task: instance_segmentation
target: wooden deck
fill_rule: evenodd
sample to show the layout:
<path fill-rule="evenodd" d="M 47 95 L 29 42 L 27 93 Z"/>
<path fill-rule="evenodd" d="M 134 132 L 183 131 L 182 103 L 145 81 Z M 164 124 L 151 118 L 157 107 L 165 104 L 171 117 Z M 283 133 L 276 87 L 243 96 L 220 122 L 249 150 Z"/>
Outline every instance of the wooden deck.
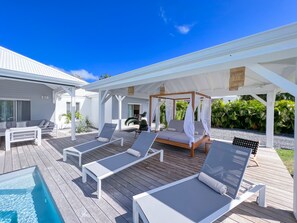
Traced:
<path fill-rule="evenodd" d="M 78 159 L 73 157 L 65 163 L 62 159 L 62 149 L 72 145 L 82 143 L 94 138 L 94 134 L 78 136 L 76 142 L 71 141 L 70 137 L 44 138 L 40 147 L 28 142 L 13 144 L 11 151 L 4 152 L 4 139 L 2 137 L 0 149 L 0 174 L 36 165 L 39 167 L 63 217 L 66 222 L 132 222 L 132 196 L 191 175 L 197 172 L 203 164 L 205 157 L 202 148 L 195 151 L 195 158 L 188 157 L 189 151 L 157 143 L 153 144 L 155 148 L 164 149 L 165 154 L 163 163 L 158 162 L 158 157 L 154 157 L 103 180 L 102 200 L 98 200 L 95 193 L 96 183 L 89 178 L 87 184 L 82 184 L 81 172 L 77 165 Z M 254 167 L 252 161 L 247 170 L 246 179 L 256 182 L 261 182 L 267 185 L 267 208 L 262 208 L 256 205 L 254 196 L 217 221 L 218 222 L 283 222 L 290 223 L 296 222 L 292 213 L 293 180 L 275 151 L 271 149 L 260 148 L 258 155 L 259 167 Z M 87 163 L 125 150 L 134 142 L 134 133 L 119 132 L 115 135 L 125 137 L 124 146 L 120 147 L 118 143 L 89 153 L 83 156 L 83 163 Z"/>

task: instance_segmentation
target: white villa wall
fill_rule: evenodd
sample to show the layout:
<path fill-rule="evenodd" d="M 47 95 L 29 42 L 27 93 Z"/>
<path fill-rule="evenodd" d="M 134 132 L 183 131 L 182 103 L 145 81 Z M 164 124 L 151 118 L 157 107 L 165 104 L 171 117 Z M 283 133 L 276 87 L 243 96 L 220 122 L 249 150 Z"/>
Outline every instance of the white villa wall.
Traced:
<path fill-rule="evenodd" d="M 55 110 L 55 106 L 53 102 L 52 93 L 52 89 L 45 85 L 41 84 L 30 83 L 22 81 L 3 80 L 3 78 L 0 82 L 0 99 L 15 99 L 19 100 L 26 99 L 31 101 L 31 120 L 35 120 L 46 119 L 53 121 L 55 120 L 54 112 Z"/>
<path fill-rule="evenodd" d="M 67 102 L 70 102 L 71 104 L 71 97 L 68 95 L 64 94 L 64 95 L 57 99 L 56 104 L 56 112 L 55 110 L 56 116 L 56 124 L 57 124 L 59 128 L 70 128 L 70 124 L 65 124 L 65 120 L 67 120 L 62 115 L 67 113 Z M 90 109 L 91 103 L 91 99 L 86 97 L 80 96 L 76 96 L 75 98 L 75 102 L 78 103 L 79 103 L 80 108 L 80 112 L 83 116 L 84 118 L 88 117 L 89 119 L 91 116 Z"/>
<path fill-rule="evenodd" d="M 84 90 L 80 89 L 76 91 L 76 96 L 75 101 L 80 103 L 80 112 L 84 117 L 88 117 L 90 121 L 94 127 L 98 128 L 99 110 L 99 101 L 97 93 L 89 92 Z M 66 103 L 71 102 L 71 98 L 68 94 L 64 94 L 56 101 L 56 122 L 60 128 L 70 128 L 70 124 L 65 124 L 65 118 L 61 115 L 66 113 Z M 118 123 L 118 102 L 116 98 L 112 96 L 105 104 L 105 122 L 111 123 Z M 122 107 L 122 127 L 125 121 L 128 117 L 128 104 L 140 104 L 141 110 L 140 112 L 148 111 L 148 100 L 126 97 L 123 102 Z"/>
<path fill-rule="evenodd" d="M 90 101 L 91 101 L 89 109 L 90 114 L 89 118 L 91 122 L 94 127 L 98 128 L 99 110 L 99 99 L 98 94 L 96 94 L 89 97 L 91 98 Z M 105 122 L 111 123 L 112 121 L 111 113 L 112 107 L 112 100 L 110 99 L 106 102 L 105 107 Z"/>
<path fill-rule="evenodd" d="M 98 93 L 88 92 L 82 89 L 77 89 L 76 92 L 75 102 L 79 104 L 80 108 L 80 112 L 83 116 L 84 118 L 88 117 L 88 118 L 92 124 L 92 126 L 98 128 L 99 106 L 99 104 Z M 56 102 L 56 124 L 57 122 L 59 128 L 70 128 L 70 124 L 65 124 L 66 118 L 61 115 L 66 114 L 67 110 L 67 102 L 71 102 L 71 97 L 67 94 L 65 93 L 58 98 Z M 106 102 L 105 107 L 105 122 L 112 122 L 112 101 L 111 99 Z"/>

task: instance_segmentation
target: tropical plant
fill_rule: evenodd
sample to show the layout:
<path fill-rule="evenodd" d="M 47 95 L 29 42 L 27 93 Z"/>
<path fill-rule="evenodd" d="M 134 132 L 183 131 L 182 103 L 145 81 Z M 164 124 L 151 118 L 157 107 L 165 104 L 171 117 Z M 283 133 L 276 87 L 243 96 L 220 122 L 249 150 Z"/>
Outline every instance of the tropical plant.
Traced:
<path fill-rule="evenodd" d="M 86 122 L 84 118 L 82 118 L 81 120 L 80 118 L 78 125 L 76 127 L 76 132 L 78 133 L 87 132 L 88 128 Z"/>
<path fill-rule="evenodd" d="M 184 101 L 177 101 L 176 104 L 176 115 L 175 119 L 178 120 L 184 120 L 186 112 L 187 106 L 188 106 L 188 102 Z"/>
<path fill-rule="evenodd" d="M 64 116 L 66 118 L 65 123 L 68 124 L 71 122 L 72 117 L 71 112 L 66 113 L 68 114 L 62 114 L 62 116 Z M 84 117 L 83 116 L 80 112 L 76 112 L 75 115 L 75 119 L 80 120 Z"/>
<path fill-rule="evenodd" d="M 146 120 L 144 119 L 142 119 L 139 124 L 139 130 L 143 131 L 147 131 L 148 129 L 148 125 Z"/>
<path fill-rule="evenodd" d="M 111 75 L 107 73 L 103 74 L 102 73 L 98 79 L 100 80 L 105 79 L 111 77 Z"/>
<path fill-rule="evenodd" d="M 263 104 L 256 100 L 238 100 L 231 102 L 225 103 L 221 100 L 215 100 L 212 104 L 212 127 L 231 128 L 248 129 L 253 130 L 266 131 L 266 108 Z M 294 102 L 289 100 L 276 101 L 274 111 L 275 115 L 274 122 L 275 133 L 293 133 L 294 129 Z"/>
<path fill-rule="evenodd" d="M 295 100 L 294 96 L 289 93 L 277 93 L 276 96 L 275 100 L 277 101 L 284 100 L 288 100 L 293 101 Z M 246 101 L 250 100 L 254 100 L 255 98 L 253 96 L 249 95 L 242 95 L 244 96 L 240 96 L 241 101 L 242 100 L 246 100 Z M 261 98 L 266 101 L 266 94 L 260 94 L 262 95 L 257 95 Z"/>
<path fill-rule="evenodd" d="M 88 117 L 89 116 L 86 116 L 85 121 L 85 123 L 87 127 L 88 128 L 92 127 L 92 124 Z"/>
<path fill-rule="evenodd" d="M 128 117 L 128 119 L 126 119 L 125 124 L 125 125 L 129 126 L 131 124 L 135 124 L 133 125 L 139 124 L 143 117 L 144 118 L 146 116 L 147 112 L 143 112 L 142 114 L 137 115 L 137 117 L 133 116 L 134 117 Z"/>

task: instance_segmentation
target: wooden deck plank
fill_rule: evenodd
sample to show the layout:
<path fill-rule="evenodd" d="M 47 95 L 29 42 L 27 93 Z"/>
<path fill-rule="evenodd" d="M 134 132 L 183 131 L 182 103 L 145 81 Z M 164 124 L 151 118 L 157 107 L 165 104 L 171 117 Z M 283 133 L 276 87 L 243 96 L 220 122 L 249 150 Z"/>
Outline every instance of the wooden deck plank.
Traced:
<path fill-rule="evenodd" d="M 0 146 L 0 173 L 35 165 L 39 167 L 63 217 L 66 222 L 114 222 L 121 223 L 132 222 L 132 196 L 191 175 L 199 171 L 206 157 L 202 148 L 196 150 L 194 158 L 188 158 L 188 151 L 154 142 L 153 148 L 164 149 L 164 163 L 159 162 L 159 157 L 153 157 L 103 180 L 103 194 L 100 200 L 96 198 L 96 182 L 90 179 L 85 185 L 81 180 L 81 170 L 78 166 L 78 158 L 72 157 L 65 162 L 62 161 L 62 150 L 67 147 L 94 139 L 95 134 L 88 134 L 77 136 L 77 141 L 71 141 L 69 136 L 64 137 L 59 134 L 59 138 L 48 137 L 43 138 L 41 146 L 32 145 L 31 142 L 12 144 L 11 151 L 4 151 L 3 141 Z M 215 222 L 257 222 L 261 223 L 270 222 L 285 222 L 292 223 L 297 221 L 293 218 L 292 208 L 293 180 L 278 156 L 274 150 L 263 148 L 259 148 L 258 158 L 261 167 L 255 167 L 250 163 L 245 176 L 248 180 L 265 183 L 267 187 L 267 208 L 261 208 L 255 204 L 256 196 L 252 197 Z M 134 140 L 134 133 L 116 132 L 117 137 L 123 136 L 125 138 L 123 148 L 117 142 L 83 155 L 83 164 L 112 155 L 125 150 L 130 147 Z"/>
<path fill-rule="evenodd" d="M 89 205 L 93 206 L 90 208 L 95 210 L 93 211 L 105 213 L 111 222 L 115 222 L 115 218 L 118 223 L 124 222 L 122 223 L 127 222 L 122 216 L 121 218 L 121 214 L 114 209 L 104 198 L 105 196 L 99 201 L 96 196 L 92 196 L 92 191 L 93 193 L 95 188 L 91 188 L 88 184 L 83 184 L 81 178 L 81 171 L 79 170 L 75 167 L 73 169 L 73 166 L 63 162 L 58 162 L 61 166 L 61 168 L 65 169 L 67 173 L 68 173 L 70 178 L 75 179 L 75 183 L 80 187 L 78 193 L 82 191 L 81 189 L 83 188 L 83 191 L 86 196 L 85 199 L 92 198 L 93 203 L 89 204 Z M 48 148 L 47 152 L 51 154 L 56 160 L 62 160 L 62 156 L 60 152 L 57 151 L 52 149 L 48 143 L 47 149 Z M 99 218 L 95 218 L 95 220 L 99 222 L 104 222 Z"/>
<path fill-rule="evenodd" d="M 103 211 L 102 211 L 94 206 L 96 206 L 92 200 L 88 199 L 88 197 L 86 197 L 84 193 L 79 186 L 80 184 L 79 185 L 80 178 L 76 184 L 73 184 L 72 179 L 73 181 L 73 179 L 65 169 L 61 166 L 59 162 L 57 163 L 55 158 L 50 155 L 52 155 L 48 150 L 49 148 L 43 150 L 44 155 L 47 156 L 56 169 L 63 178 L 73 192 L 81 202 L 90 214 L 92 217 L 93 215 L 94 220 L 98 222 L 110 222 L 110 221 Z M 47 148 L 48 145 L 43 146 Z"/>
<path fill-rule="evenodd" d="M 13 170 L 17 170 L 20 169 L 20 161 L 18 153 L 18 147 L 20 147 L 22 146 L 18 143 L 14 143 L 16 144 L 16 148 L 15 146 L 12 150 L 11 148 L 12 160 L 12 166 Z"/>
<path fill-rule="evenodd" d="M 34 161 L 35 165 L 37 165 L 55 201 L 60 212 L 63 217 L 65 222 L 72 222 L 77 223 L 75 222 L 80 222 L 75 213 L 66 199 L 58 184 L 57 185 L 54 179 L 50 174 L 48 170 L 36 152 L 35 148 L 30 144 L 28 147 L 29 152 Z"/>
<path fill-rule="evenodd" d="M 56 165 L 54 165 L 49 161 L 50 157 L 49 156 L 45 156 L 42 152 L 42 150 L 44 150 L 43 146 L 38 146 L 40 147 L 36 147 L 36 151 L 40 158 L 44 163 L 49 172 L 59 186 L 65 197 L 72 208 L 75 212 L 77 216 L 80 220 L 82 222 L 95 222 L 94 218 L 90 215 L 88 211 L 78 198 L 75 193 L 73 193 L 67 183 L 63 178 L 63 176 L 55 169 Z M 74 194 L 75 196 L 72 195 Z"/>

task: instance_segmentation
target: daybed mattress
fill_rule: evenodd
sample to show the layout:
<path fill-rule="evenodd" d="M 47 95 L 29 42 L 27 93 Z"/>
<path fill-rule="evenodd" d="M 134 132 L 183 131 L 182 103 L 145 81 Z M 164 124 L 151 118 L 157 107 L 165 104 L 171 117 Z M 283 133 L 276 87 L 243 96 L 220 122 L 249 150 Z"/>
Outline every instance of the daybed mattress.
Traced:
<path fill-rule="evenodd" d="M 178 132 L 164 131 L 160 131 L 158 134 L 157 138 L 163 139 L 171 141 L 176 142 L 187 144 L 189 144 L 189 139 L 185 133 Z M 200 140 L 203 136 L 202 134 L 199 134 L 194 136 L 194 141 L 195 143 Z"/>

